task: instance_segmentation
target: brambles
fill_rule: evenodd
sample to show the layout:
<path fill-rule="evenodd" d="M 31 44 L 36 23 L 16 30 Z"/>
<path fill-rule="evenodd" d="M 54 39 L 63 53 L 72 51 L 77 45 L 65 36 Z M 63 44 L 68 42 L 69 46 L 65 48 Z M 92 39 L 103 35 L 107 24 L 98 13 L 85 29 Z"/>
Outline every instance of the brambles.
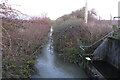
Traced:
<path fill-rule="evenodd" d="M 2 30 L 2 44 L 4 44 L 3 49 L 3 66 L 2 64 L 3 70 L 3 77 L 8 78 L 12 78 L 10 77 L 17 78 L 26 78 L 30 77 L 31 72 L 33 72 L 33 65 L 35 62 L 36 57 L 36 53 L 34 53 L 38 48 L 43 46 L 49 31 L 49 22 L 48 24 L 47 19 L 43 19 L 43 21 L 35 20 L 31 21 L 33 20 L 28 21 L 30 20 L 25 21 L 23 20 L 18 20 L 6 18 L 3 18 L 2 21 L 3 21 Z M 44 24 L 43 22 L 44 20 Z"/>
<path fill-rule="evenodd" d="M 57 51 L 59 56 L 60 56 L 66 60 L 70 61 L 71 62 L 76 62 L 76 63 L 81 60 L 79 58 L 78 56 L 84 52 L 79 49 L 80 44 L 81 45 L 89 45 L 93 43 L 101 38 L 112 30 L 112 26 L 110 25 L 110 21 L 104 20 L 99 20 L 95 18 L 96 14 L 93 10 L 89 11 L 88 19 L 88 23 L 86 25 L 84 22 L 84 15 L 83 17 L 84 12 L 84 8 L 79 10 L 78 10 L 71 13 L 72 14 L 65 15 L 59 18 L 55 21 L 53 26 L 54 28 L 53 33 L 54 47 L 56 51 Z M 93 51 L 93 49 L 94 49 L 99 45 L 95 46 L 94 47 L 89 49 L 89 51 Z"/>

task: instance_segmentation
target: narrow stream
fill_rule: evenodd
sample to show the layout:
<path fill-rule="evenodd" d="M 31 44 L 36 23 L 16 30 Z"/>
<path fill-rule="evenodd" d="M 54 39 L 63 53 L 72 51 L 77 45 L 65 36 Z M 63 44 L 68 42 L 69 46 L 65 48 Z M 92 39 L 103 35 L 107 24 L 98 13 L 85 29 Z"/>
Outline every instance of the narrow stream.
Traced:
<path fill-rule="evenodd" d="M 53 40 L 52 39 L 52 32 L 53 30 L 51 26 L 51 30 L 49 36 L 50 37 L 48 42 L 44 48 L 43 49 L 39 56 L 39 58 L 37 60 L 37 64 L 35 64 L 36 69 L 38 70 L 36 74 L 31 77 L 34 78 L 87 78 L 87 76 L 83 70 L 81 69 L 83 68 L 81 68 L 76 65 L 69 63 L 64 62 L 56 58 L 55 54 L 57 53 L 54 53 L 54 49 L 52 45 Z"/>

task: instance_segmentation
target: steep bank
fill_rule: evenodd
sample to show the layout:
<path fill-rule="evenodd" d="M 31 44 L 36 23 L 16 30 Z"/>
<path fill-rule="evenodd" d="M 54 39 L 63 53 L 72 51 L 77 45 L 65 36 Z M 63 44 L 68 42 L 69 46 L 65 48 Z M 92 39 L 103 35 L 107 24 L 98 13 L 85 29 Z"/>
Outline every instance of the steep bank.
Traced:
<path fill-rule="evenodd" d="M 115 36 L 111 36 L 113 37 L 109 37 L 103 41 L 103 43 L 95 50 L 93 54 L 94 54 L 94 55 L 93 59 L 96 60 L 103 60 L 108 62 L 120 70 L 120 38 Z M 120 36 L 120 34 L 117 35 Z"/>
<path fill-rule="evenodd" d="M 66 61 L 77 63 L 81 61 L 80 57 L 79 56 L 80 54 L 84 54 L 84 52 L 78 47 L 80 46 L 84 46 L 89 45 L 93 43 L 101 38 L 111 31 L 111 28 L 110 21 L 106 21 L 98 20 L 95 18 L 93 17 L 95 16 L 90 13 L 89 12 L 88 18 L 88 22 L 86 25 L 85 23 L 83 19 L 84 19 L 84 16 L 81 14 L 85 14 L 83 13 L 84 11 L 84 7 L 83 9 L 77 10 L 67 15 L 65 15 L 59 18 L 54 22 L 53 27 L 54 30 L 53 33 L 54 46 L 55 50 L 58 54 L 58 56 L 59 56 Z M 94 49 L 99 46 L 97 45 L 96 47 L 96 44 L 94 48 L 88 48 L 91 50 L 87 50 L 87 53 L 92 53 L 93 49 Z"/>
<path fill-rule="evenodd" d="M 58 59 L 58 57 L 54 54 L 57 54 L 57 52 L 54 52 L 53 42 L 52 37 L 52 28 L 51 26 L 51 31 L 49 35 L 49 40 L 47 44 L 43 47 L 41 52 L 39 52 L 39 53 L 38 57 L 39 56 L 37 60 L 37 64 L 36 62 L 35 67 L 37 71 L 32 77 L 33 80 L 35 79 L 33 78 L 81 78 L 79 79 L 83 78 L 87 78 L 87 76 L 83 70 L 82 67 L 80 67 L 77 65 L 71 63 L 63 62 L 63 60 Z"/>
<path fill-rule="evenodd" d="M 33 64 L 35 64 L 35 60 L 37 56 L 36 53 L 38 50 L 39 49 L 43 47 L 45 42 L 46 42 L 48 33 L 49 31 L 49 25 L 45 19 L 41 21 L 39 20 L 19 20 L 15 19 L 3 18 L 2 21 L 2 27 L 1 25 L 2 31 L 2 44 L 3 48 L 2 61 L 2 69 L 3 69 L 2 73 L 2 77 L 5 78 L 26 78 L 30 77 L 32 72 L 33 72 Z"/>

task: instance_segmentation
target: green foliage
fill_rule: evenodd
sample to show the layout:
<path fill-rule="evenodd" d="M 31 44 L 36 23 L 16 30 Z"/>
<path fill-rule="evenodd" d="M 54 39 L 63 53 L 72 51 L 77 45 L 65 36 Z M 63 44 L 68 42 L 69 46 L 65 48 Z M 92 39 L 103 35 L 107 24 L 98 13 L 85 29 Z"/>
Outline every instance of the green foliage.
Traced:
<path fill-rule="evenodd" d="M 109 36 L 106 38 L 110 39 L 120 41 L 120 39 L 116 37 L 112 36 Z"/>
<path fill-rule="evenodd" d="M 54 47 L 55 51 L 57 51 L 59 56 L 64 57 L 62 58 L 71 62 L 80 62 L 81 60 L 79 56 L 79 54 L 92 53 L 97 47 L 101 43 L 98 43 L 98 44 L 94 46 L 89 48 L 90 49 L 85 49 L 85 51 L 84 51 L 80 49 L 79 48 L 80 45 L 84 46 L 85 45 L 89 45 L 93 43 L 101 38 L 109 32 L 111 31 L 111 26 L 109 25 L 109 21 L 100 21 L 95 18 L 96 14 L 97 15 L 94 10 L 89 11 L 88 16 L 88 22 L 86 25 L 84 22 L 84 8 L 83 8 L 79 10 L 77 10 L 75 11 L 70 14 L 66 15 L 63 16 L 59 18 L 54 22 L 53 27 L 53 33 Z"/>

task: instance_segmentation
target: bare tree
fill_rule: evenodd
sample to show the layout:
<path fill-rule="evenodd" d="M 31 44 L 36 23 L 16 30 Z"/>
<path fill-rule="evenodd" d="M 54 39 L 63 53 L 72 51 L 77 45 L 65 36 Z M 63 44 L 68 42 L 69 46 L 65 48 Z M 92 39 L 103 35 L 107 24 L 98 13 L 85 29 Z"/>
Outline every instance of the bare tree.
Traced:
<path fill-rule="evenodd" d="M 29 16 L 25 14 L 24 14 L 18 10 L 12 8 L 10 4 L 8 4 L 8 0 L 3 0 L 1 4 L 0 2 L 0 16 L 10 18 L 15 18 L 19 16 L 20 15 Z"/>

